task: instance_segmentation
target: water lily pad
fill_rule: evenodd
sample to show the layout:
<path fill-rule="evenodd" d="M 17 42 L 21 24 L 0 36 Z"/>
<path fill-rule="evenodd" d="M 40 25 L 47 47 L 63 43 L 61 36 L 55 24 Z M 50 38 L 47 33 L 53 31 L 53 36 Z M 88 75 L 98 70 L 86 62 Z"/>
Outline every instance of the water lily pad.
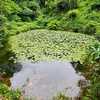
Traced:
<path fill-rule="evenodd" d="M 45 62 L 48 61 L 50 62 L 53 59 L 66 59 L 68 61 L 76 61 L 80 60 L 80 62 L 85 55 L 86 55 L 86 51 L 88 50 L 89 45 L 93 44 L 94 41 L 96 41 L 94 37 L 79 33 L 64 32 L 60 31 L 54 31 L 42 29 L 40 30 L 35 30 L 24 33 L 18 34 L 20 35 L 13 36 L 9 38 L 9 42 L 12 46 L 11 48 L 14 53 L 15 53 L 17 58 L 20 59 L 21 62 L 26 61 L 30 59 L 32 62 L 45 61 Z"/>

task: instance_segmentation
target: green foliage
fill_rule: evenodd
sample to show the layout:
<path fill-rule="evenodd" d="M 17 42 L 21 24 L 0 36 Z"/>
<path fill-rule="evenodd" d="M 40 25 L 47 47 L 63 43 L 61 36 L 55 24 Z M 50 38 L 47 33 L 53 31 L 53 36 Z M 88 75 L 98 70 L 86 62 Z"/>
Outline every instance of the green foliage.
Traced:
<path fill-rule="evenodd" d="M 67 11 L 70 9 L 68 2 L 68 0 L 67 1 L 65 0 L 62 1 L 60 0 L 61 1 L 57 3 L 57 10 L 60 11 L 64 10 Z"/>
<path fill-rule="evenodd" d="M 97 32 L 96 30 L 95 36 L 98 41 L 100 41 L 100 25 L 97 26 Z"/>
<path fill-rule="evenodd" d="M 5 94 L 10 91 L 8 87 L 6 86 L 8 85 L 2 84 L 0 82 L 0 94 Z"/>
<path fill-rule="evenodd" d="M 30 1 L 27 5 L 27 7 L 33 11 L 36 11 L 37 9 L 41 9 L 40 8 L 39 4 L 32 1 Z"/>
<path fill-rule="evenodd" d="M 85 61 L 88 62 L 89 61 L 90 62 L 94 62 L 95 61 L 99 63 L 98 61 L 100 61 L 100 43 L 98 42 L 96 42 L 96 44 L 95 42 L 93 46 L 90 45 L 89 49 L 89 53 Z"/>
<path fill-rule="evenodd" d="M 68 13 L 69 18 L 73 18 L 72 19 L 77 17 L 77 16 L 79 12 L 77 9 L 73 9 L 75 10 L 70 10 Z"/>
<path fill-rule="evenodd" d="M 37 19 L 36 17 L 37 22 L 37 26 L 38 25 L 43 27 L 44 26 L 47 26 L 45 25 L 49 22 L 48 21 L 45 17 L 46 16 L 42 15 L 40 17 L 39 15 Z"/>
<path fill-rule="evenodd" d="M 48 29 L 59 30 L 60 22 L 61 21 L 58 21 L 55 19 L 53 20 L 49 23 L 48 22 L 47 27 Z"/>
<path fill-rule="evenodd" d="M 37 3 L 41 6 L 39 7 L 44 7 L 45 5 L 45 1 L 48 1 L 46 0 L 35 0 L 33 1 Z"/>
<path fill-rule="evenodd" d="M 96 21 L 91 21 L 88 23 L 87 24 L 84 28 L 84 33 L 86 34 L 90 34 L 91 35 L 95 33 L 96 33 L 96 29 L 97 23 Z"/>
<path fill-rule="evenodd" d="M 10 6 L 12 10 L 11 9 L 12 13 L 13 14 L 19 14 L 22 10 L 15 2 L 11 0 L 7 0 L 8 5 Z"/>
<path fill-rule="evenodd" d="M 4 15 L 0 15 L 0 48 L 3 47 L 3 40 L 5 39 L 6 35 L 5 31 L 4 22 L 6 21 L 6 17 Z"/>
<path fill-rule="evenodd" d="M 67 21 L 61 23 L 62 25 L 61 24 L 62 30 L 63 30 L 75 32 L 83 32 L 83 25 L 79 23 L 75 22 L 77 21 L 72 21 L 66 22 Z"/>
<path fill-rule="evenodd" d="M 61 60 L 59 59 L 70 61 L 74 61 L 83 60 L 81 59 L 85 56 L 86 50 L 87 48 L 88 50 L 88 46 L 95 41 L 95 38 L 91 36 L 86 35 L 77 33 L 78 34 L 67 32 L 66 32 L 58 31 L 60 32 L 54 31 L 43 30 L 45 29 L 41 30 L 38 30 L 30 31 L 26 33 L 17 35 L 18 36 L 12 36 L 9 41 L 9 42 L 12 46 L 12 51 L 16 53 L 16 57 L 20 58 L 21 60 L 19 61 L 26 61 L 29 57 L 31 62 L 44 61 L 52 61 L 50 60 L 54 59 Z"/>
<path fill-rule="evenodd" d="M 95 21 L 100 22 L 100 16 L 99 18 L 100 14 L 99 16 L 98 12 L 93 11 L 95 12 L 90 13 L 85 16 L 85 19 L 91 20 Z"/>
<path fill-rule="evenodd" d="M 99 100 L 100 98 L 100 43 L 99 42 L 95 42 L 97 43 L 94 43 L 94 45 L 91 45 L 89 51 L 89 53 L 87 57 L 84 61 L 85 61 L 85 66 L 87 66 L 89 71 L 88 74 L 92 76 L 91 79 L 92 80 L 90 86 L 90 88 L 86 90 L 88 90 L 88 93 L 87 93 L 85 98 L 83 99 L 85 100 L 86 96 L 87 97 L 91 100 Z"/>
<path fill-rule="evenodd" d="M 89 89 L 88 88 L 88 92 L 86 96 L 90 98 L 92 100 L 92 99 L 95 100 L 99 100 L 100 98 L 100 76 L 99 75 L 95 73 L 93 77 L 92 75 L 92 80 L 93 78 L 92 83 L 90 86 L 92 87 Z M 98 67 L 99 67 L 99 66 L 98 65 Z M 95 67 L 95 69 L 96 69 L 96 68 Z M 99 70 L 100 72 L 100 69 Z"/>
<path fill-rule="evenodd" d="M 9 35 L 14 35 L 22 32 L 26 32 L 33 29 L 38 29 L 43 27 L 36 25 L 36 22 L 20 22 L 10 21 L 12 22 L 7 22 L 5 26 L 6 26 L 6 33 Z"/>
<path fill-rule="evenodd" d="M 16 13 L 15 15 L 11 15 L 9 19 L 10 20 L 17 21 L 21 21 L 21 19 Z"/>
<path fill-rule="evenodd" d="M 28 8 L 24 8 L 24 10 L 22 12 L 23 15 L 32 15 L 33 13 L 33 11 Z"/>
<path fill-rule="evenodd" d="M 7 0 L 6 1 L 4 0 L 4 3 L 3 4 L 4 4 L 5 8 L 3 7 L 3 9 L 5 9 L 5 11 L 3 10 L 3 12 L 8 19 L 8 20 L 14 20 L 15 19 L 15 21 L 17 21 L 20 20 L 20 17 L 17 14 L 19 14 L 22 10 L 21 8 L 19 8 L 19 6 L 12 1 L 10 0 Z M 5 8 L 7 8 L 6 10 Z M 8 9 L 8 10 L 7 10 Z"/>
<path fill-rule="evenodd" d="M 3 47 L 3 42 L 6 36 L 5 29 L 5 24 L 4 24 L 7 19 L 5 16 L 5 14 L 7 14 L 11 13 L 11 9 L 12 10 L 10 6 L 8 4 L 6 0 L 2 0 L 4 1 L 0 0 L 0 48 Z"/>
<path fill-rule="evenodd" d="M 4 97 L 2 98 L 6 100 L 8 97 L 8 100 L 19 100 L 20 95 L 20 91 L 19 88 L 15 90 L 13 89 L 10 90 L 8 86 L 5 84 L 0 83 L 0 94 Z"/>
<path fill-rule="evenodd" d="M 10 14 L 12 11 L 12 9 L 8 2 L 8 0 L 0 0 L 0 13 L 3 13 L 5 15 L 6 14 Z"/>
<path fill-rule="evenodd" d="M 24 1 L 26 2 L 21 2 L 19 5 L 21 9 L 22 7 L 22 11 L 17 15 L 21 16 L 19 17 L 22 18 L 22 21 L 26 21 L 30 22 L 36 18 L 37 16 L 38 18 L 38 14 L 39 16 L 41 12 L 40 11 L 40 7 L 38 3 L 34 1 Z"/>
<path fill-rule="evenodd" d="M 71 88 L 69 87 L 67 88 L 66 88 L 62 91 L 64 92 L 59 92 L 57 95 L 53 97 L 53 100 L 73 100 L 65 96 L 66 91 Z"/>
<path fill-rule="evenodd" d="M 32 19 L 30 17 L 24 16 L 22 17 L 22 21 L 31 22 L 32 22 Z"/>
<path fill-rule="evenodd" d="M 66 11 L 77 8 L 78 7 L 77 4 L 77 0 L 47 0 L 45 3 L 46 6 L 48 11 L 54 12 L 58 12 L 57 13 L 62 11 Z"/>
<path fill-rule="evenodd" d="M 94 2 L 90 4 L 92 10 L 96 10 L 94 9 L 99 10 L 100 10 L 100 1 L 98 0 L 96 1 L 94 1 Z"/>

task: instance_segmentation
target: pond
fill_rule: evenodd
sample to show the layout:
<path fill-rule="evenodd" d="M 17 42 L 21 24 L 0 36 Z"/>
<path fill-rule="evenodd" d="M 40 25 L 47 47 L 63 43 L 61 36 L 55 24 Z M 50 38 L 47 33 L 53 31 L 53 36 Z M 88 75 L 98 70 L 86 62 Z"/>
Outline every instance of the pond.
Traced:
<path fill-rule="evenodd" d="M 20 87 L 22 91 L 23 90 L 26 92 L 24 93 L 23 93 L 21 98 L 25 98 L 25 97 L 29 98 L 33 98 L 36 97 L 36 100 L 41 100 L 39 99 L 47 100 L 51 99 L 52 100 L 53 96 L 57 94 L 58 92 L 62 92 L 65 88 L 72 87 L 72 88 L 67 90 L 66 95 L 66 96 L 74 98 L 74 96 L 77 96 L 79 92 L 80 90 L 81 92 L 81 88 L 85 88 L 88 87 L 88 83 L 90 80 L 82 74 L 84 71 L 85 70 L 83 66 L 78 62 L 71 62 L 73 63 L 66 62 L 62 63 L 56 60 L 51 63 L 45 62 L 31 63 L 29 62 L 25 63 L 25 62 L 13 64 L 9 63 L 9 66 L 3 66 L 4 69 L 7 68 L 10 70 L 5 69 L 7 70 L 6 74 L 2 79 L 1 77 L 0 81 L 8 84 L 8 86 L 13 87 Z M 81 81 L 81 85 L 80 83 Z"/>
<path fill-rule="evenodd" d="M 4 75 L 0 80 L 1 82 L 6 83 L 7 83 L 8 86 L 13 87 L 20 87 L 22 91 L 23 90 L 26 92 L 22 94 L 22 98 L 26 97 L 28 98 L 32 98 L 36 97 L 36 100 L 44 99 L 45 100 L 52 99 L 53 96 L 60 91 L 61 93 L 65 88 L 72 87 L 72 88 L 67 90 L 66 95 L 66 96 L 74 98 L 74 96 L 77 96 L 80 90 L 84 90 L 84 88 L 88 87 L 88 82 L 90 82 L 90 80 L 86 77 L 84 72 L 87 70 L 81 65 L 79 61 L 83 61 L 82 60 L 86 54 L 89 45 L 92 45 L 93 42 L 96 41 L 94 37 L 77 33 L 78 34 L 67 32 L 53 31 L 43 30 L 45 29 L 41 30 L 35 30 L 24 33 L 18 34 L 20 35 L 10 37 L 8 42 L 10 45 L 8 49 L 8 52 L 0 58 L 0 64 L 1 70 L 5 71 Z"/>

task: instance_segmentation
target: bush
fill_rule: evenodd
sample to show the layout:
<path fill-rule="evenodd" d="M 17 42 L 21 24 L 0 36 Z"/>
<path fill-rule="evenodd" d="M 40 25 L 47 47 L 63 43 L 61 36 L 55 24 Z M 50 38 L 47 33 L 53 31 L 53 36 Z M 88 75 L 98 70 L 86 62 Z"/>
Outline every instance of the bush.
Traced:
<path fill-rule="evenodd" d="M 2 95 L 3 99 L 3 100 L 7 100 L 6 99 L 9 100 L 19 100 L 20 94 L 20 90 L 18 89 L 16 90 L 12 89 L 10 90 L 8 86 L 5 84 L 0 83 L 0 94 Z M 7 99 L 7 98 L 8 98 L 9 99 Z"/>
<path fill-rule="evenodd" d="M 8 85 L 2 84 L 0 82 L 0 94 L 5 94 L 10 91 L 8 87 L 6 86 Z"/>
<path fill-rule="evenodd" d="M 22 12 L 23 15 L 32 15 L 33 13 L 33 11 L 28 8 L 25 8 Z"/>
<path fill-rule="evenodd" d="M 64 10 L 68 11 L 70 8 L 69 4 L 67 3 L 69 2 L 63 1 L 59 2 L 57 4 L 57 10 L 60 11 Z"/>
<path fill-rule="evenodd" d="M 97 12 L 92 12 L 94 13 L 90 13 L 85 16 L 85 19 L 91 20 L 95 21 L 100 22 L 100 14 Z"/>
<path fill-rule="evenodd" d="M 41 15 L 40 17 L 39 15 L 37 19 L 36 17 L 37 21 L 37 25 L 42 26 L 46 26 L 49 21 L 45 16 L 46 15 Z"/>
<path fill-rule="evenodd" d="M 13 35 L 17 33 L 17 31 L 13 29 L 11 30 L 10 31 L 10 35 Z"/>
<path fill-rule="evenodd" d="M 12 22 L 7 22 L 6 25 L 7 29 L 6 27 L 6 34 L 10 35 L 14 35 L 20 33 L 21 32 L 25 32 L 33 29 L 37 29 L 43 28 L 45 27 L 36 25 L 38 23 L 34 22 L 20 22 L 10 21 Z"/>
<path fill-rule="evenodd" d="M 40 8 L 39 4 L 34 2 L 35 1 L 30 1 L 27 6 L 27 7 L 33 11 L 35 11 Z"/>
<path fill-rule="evenodd" d="M 96 2 L 90 4 L 92 10 L 96 10 L 94 9 L 99 10 L 100 10 L 100 1 Z"/>
<path fill-rule="evenodd" d="M 75 10 L 70 10 L 68 13 L 69 18 L 73 18 L 72 19 L 77 17 L 77 16 L 79 12 L 77 9 L 73 9 Z"/>
<path fill-rule="evenodd" d="M 100 41 L 100 29 L 98 29 L 95 34 L 96 39 L 99 41 Z"/>
<path fill-rule="evenodd" d="M 22 22 L 17 22 L 16 24 L 17 26 L 21 26 L 26 25 Z"/>
<path fill-rule="evenodd" d="M 84 33 L 87 34 L 91 35 L 95 33 L 96 33 L 96 29 L 97 23 L 96 21 L 91 21 L 87 24 L 86 25 L 84 28 Z"/>
<path fill-rule="evenodd" d="M 3 47 L 3 41 L 6 37 L 7 34 L 5 32 L 5 28 L 4 24 L 7 18 L 3 15 L 0 15 L 0 48 Z"/>
<path fill-rule="evenodd" d="M 9 20 L 20 21 L 21 21 L 21 19 L 17 14 L 15 15 L 11 15 L 9 19 Z"/>
<path fill-rule="evenodd" d="M 88 91 L 85 98 L 82 100 L 85 100 L 86 96 L 87 97 L 91 100 L 100 100 L 100 43 L 98 42 L 96 42 L 92 45 L 90 45 L 89 53 L 88 54 L 84 61 L 85 63 L 86 68 L 88 68 L 88 75 L 93 77 L 89 77 L 91 78 L 91 81 L 90 88 L 86 90 Z"/>
<path fill-rule="evenodd" d="M 28 22 L 32 22 L 31 18 L 26 16 L 24 16 L 23 15 L 22 20 Z"/>
<path fill-rule="evenodd" d="M 79 23 L 78 23 L 75 21 L 71 21 L 67 22 L 67 21 L 61 25 L 62 30 L 70 31 L 75 32 L 83 32 L 83 25 Z"/>
<path fill-rule="evenodd" d="M 48 22 L 47 26 L 48 29 L 59 30 L 60 28 L 60 21 L 58 21 L 55 19 L 53 20 L 49 23 Z"/>

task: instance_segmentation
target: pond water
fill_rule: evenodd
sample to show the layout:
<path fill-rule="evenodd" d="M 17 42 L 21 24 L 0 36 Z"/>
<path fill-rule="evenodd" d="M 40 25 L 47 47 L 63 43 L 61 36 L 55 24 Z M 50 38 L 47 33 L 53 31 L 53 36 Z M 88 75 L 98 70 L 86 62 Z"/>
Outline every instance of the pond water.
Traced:
<path fill-rule="evenodd" d="M 45 100 L 52 99 L 53 96 L 60 91 L 61 91 L 66 88 L 70 86 L 74 87 L 73 88 L 73 90 L 71 89 L 66 92 L 66 96 L 73 97 L 77 95 L 80 90 L 80 88 L 78 86 L 78 82 L 79 80 L 83 80 L 85 79 L 84 77 L 80 75 L 80 73 L 77 74 L 71 63 L 65 62 L 67 63 L 60 64 L 60 62 L 56 61 L 57 62 L 49 63 L 45 62 L 35 63 L 21 63 L 22 67 L 23 66 L 20 72 L 14 73 L 13 77 L 11 79 L 10 77 L 11 84 L 12 82 L 11 87 L 16 86 L 17 86 L 21 87 L 25 82 L 28 76 L 29 80 L 30 81 L 26 82 L 26 86 L 23 89 L 25 90 L 25 94 L 23 96 L 30 98 L 36 97 L 38 100 L 43 99 Z"/>
<path fill-rule="evenodd" d="M 22 94 L 22 100 L 26 97 L 28 98 L 32 98 L 36 97 L 36 100 L 40 100 L 41 99 L 46 100 L 50 99 L 52 100 L 53 96 L 57 94 L 58 92 L 62 92 L 65 88 L 72 87 L 72 88 L 67 90 L 66 95 L 66 96 L 74 98 L 74 96 L 78 95 L 78 94 L 81 89 L 81 88 L 88 87 L 87 81 L 88 82 L 89 82 L 88 78 L 83 75 L 85 74 L 81 74 L 85 72 L 84 67 L 81 66 L 79 62 L 69 62 L 71 63 L 64 61 L 66 62 L 62 62 L 55 60 L 54 59 L 52 63 L 47 62 L 29 63 L 31 62 L 24 63 L 26 62 L 19 63 L 15 63 L 15 65 L 12 61 L 8 61 L 8 63 L 3 65 L 2 63 L 3 69 L 4 70 L 6 70 L 6 74 L 2 79 L 1 77 L 0 81 L 8 84 L 8 86 L 13 87 L 20 87 L 22 91 L 23 90 L 26 92 Z M 13 54 L 11 53 L 10 53 L 11 56 Z M 79 83 L 82 82 L 81 84 Z"/>
<path fill-rule="evenodd" d="M 0 82 L 6 83 L 10 87 L 19 87 L 26 92 L 22 94 L 22 99 L 26 97 L 28 98 L 32 98 L 36 97 L 36 100 L 40 100 L 41 99 L 45 100 L 52 99 L 55 94 L 59 92 L 61 92 L 66 88 L 71 87 L 73 88 L 68 89 L 66 93 L 66 96 L 74 98 L 74 96 L 77 96 L 80 90 L 84 91 L 85 88 L 88 87 L 88 82 L 91 82 L 90 81 L 85 75 L 85 73 L 86 69 L 77 61 L 82 61 L 82 58 L 85 56 L 89 46 L 90 45 L 95 41 L 94 37 L 92 37 L 78 33 L 77 34 L 65 32 L 52 31 L 44 30 L 33 30 L 35 31 L 30 31 L 26 33 L 15 36 L 10 37 L 8 44 L 9 43 L 10 44 L 7 49 L 7 53 L 6 50 L 4 53 L 4 50 L 0 51 L 0 70 L 3 71 L 3 75 L 4 74 L 2 78 L 0 78 Z M 62 64 L 61 61 L 65 61 Z"/>

